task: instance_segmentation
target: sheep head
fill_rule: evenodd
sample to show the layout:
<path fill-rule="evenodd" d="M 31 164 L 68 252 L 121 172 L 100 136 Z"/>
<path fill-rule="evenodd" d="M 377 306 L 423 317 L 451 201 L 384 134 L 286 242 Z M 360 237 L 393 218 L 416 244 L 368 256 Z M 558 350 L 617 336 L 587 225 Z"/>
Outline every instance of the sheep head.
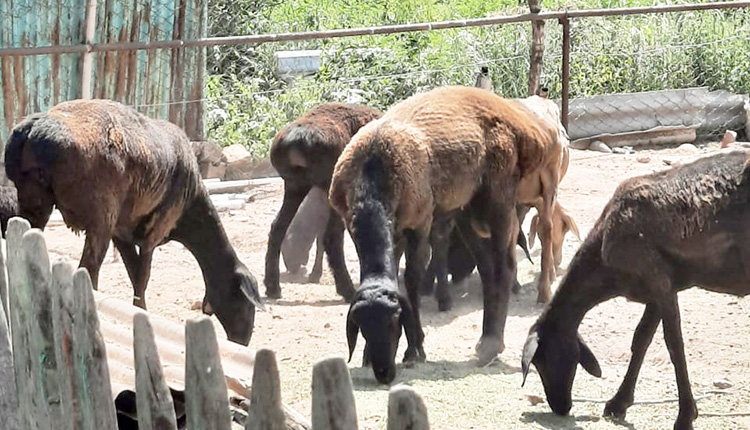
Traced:
<path fill-rule="evenodd" d="M 248 345 L 252 335 L 256 307 L 264 310 L 260 297 L 257 281 L 253 274 L 240 262 L 235 269 L 230 273 L 222 286 L 207 286 L 203 307 L 205 313 L 215 313 L 227 333 L 228 339 L 237 343 Z"/>
<path fill-rule="evenodd" d="M 355 348 L 360 330 L 366 342 L 365 351 L 372 366 L 375 377 L 381 383 L 388 384 L 394 380 L 396 373 L 395 359 L 401 332 L 401 327 L 413 318 L 411 308 L 407 300 L 399 294 L 395 284 L 392 288 L 370 284 L 360 287 L 349 310 L 347 318 L 347 337 L 350 361 Z M 386 282 L 396 282 L 388 280 Z"/>
<path fill-rule="evenodd" d="M 601 377 L 601 369 L 595 357 L 578 333 L 568 334 L 556 329 L 543 330 L 537 322 L 531 329 L 524 346 L 522 360 L 523 381 L 524 385 L 531 363 L 535 366 L 543 384 L 548 403 L 555 414 L 567 415 L 572 406 L 572 387 L 578 363 L 582 365 L 585 370 L 597 377 Z"/>

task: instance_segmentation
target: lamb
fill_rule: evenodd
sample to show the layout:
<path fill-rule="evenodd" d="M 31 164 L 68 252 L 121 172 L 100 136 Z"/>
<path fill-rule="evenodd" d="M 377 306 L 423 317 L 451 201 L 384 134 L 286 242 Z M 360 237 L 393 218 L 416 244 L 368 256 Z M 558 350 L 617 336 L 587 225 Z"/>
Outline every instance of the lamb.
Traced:
<path fill-rule="evenodd" d="M 504 349 L 503 334 L 511 281 L 515 268 L 516 218 L 514 213 L 519 180 L 560 157 L 561 149 L 552 132 L 537 121 L 529 121 L 528 113 L 514 103 L 486 91 L 475 88 L 452 86 L 415 95 L 395 105 L 380 119 L 365 126 L 353 137 L 336 164 L 329 194 L 331 205 L 344 219 L 355 244 L 360 261 L 360 284 L 347 315 L 347 337 L 351 359 L 360 329 L 366 341 L 363 363 L 371 364 L 377 381 L 388 383 L 394 379 L 396 349 L 403 326 L 408 343 L 404 361 L 422 361 L 426 359 L 418 304 L 418 287 L 424 274 L 429 252 L 428 240 L 433 223 L 464 208 L 458 222 L 460 229 L 472 228 L 472 219 L 488 225 L 490 234 L 486 247 L 472 242 L 484 287 L 484 316 L 483 333 L 477 348 L 480 363 L 488 362 Z M 406 242 L 406 270 L 404 276 L 408 298 L 399 294 L 394 246 L 403 237 Z M 557 182 L 554 177 L 546 193 L 553 201 Z"/>
<path fill-rule="evenodd" d="M 576 331 L 585 314 L 596 305 L 613 297 L 622 296 L 647 305 L 634 334 L 631 361 L 623 381 L 614 397 L 606 403 L 604 415 L 623 418 L 633 401 L 635 385 L 644 356 L 660 321 L 663 325 L 665 341 L 675 370 L 679 394 L 679 411 L 674 429 L 690 429 L 698 413 L 688 377 L 681 327 L 677 293 L 693 286 L 712 291 L 741 296 L 750 295 L 750 247 L 745 239 L 750 233 L 746 217 L 750 208 L 750 151 L 733 151 L 714 154 L 664 171 L 629 179 L 620 184 L 588 236 L 574 257 L 551 302 L 531 328 L 524 347 L 522 362 L 524 381 L 532 363 L 539 372 L 550 408 L 557 414 L 566 415 L 572 406 L 571 390 L 578 362 L 592 375 L 601 376 L 599 363 Z"/>
<path fill-rule="evenodd" d="M 201 181 L 196 161 L 185 133 L 178 127 L 166 121 L 148 119 L 129 106 L 106 100 L 78 100 L 59 104 L 45 113 L 30 116 L 13 129 L 5 151 L 6 173 L 18 189 L 19 214 L 30 221 L 32 227 L 43 229 L 47 223 L 54 205 L 60 210 L 66 224 L 76 232 L 85 231 L 85 242 L 80 265 L 89 271 L 94 288 L 98 286 L 99 270 L 111 239 L 120 253 L 135 291 L 134 304 L 146 309 L 145 292 L 149 278 L 152 255 L 156 247 L 171 240 L 179 241 L 195 256 L 202 271 L 206 286 L 203 310 L 214 309 L 230 340 L 247 345 L 252 335 L 255 309 L 260 303 L 256 280 L 244 264 L 240 262 L 224 231 L 218 215 Z"/>
<path fill-rule="evenodd" d="M 265 277 L 266 295 L 271 298 L 281 298 L 279 273 L 279 255 L 286 232 L 301 203 L 312 187 L 318 187 L 328 192 L 334 167 L 339 156 L 354 134 L 363 126 L 369 122 L 380 117 L 381 113 L 369 107 L 349 104 L 330 103 L 314 108 L 282 129 L 275 137 L 270 150 L 272 164 L 284 180 L 284 196 L 282 205 L 271 227 L 266 256 Z M 349 302 L 356 293 L 346 267 L 343 248 L 344 228 L 342 220 L 337 216 L 329 216 L 323 239 L 324 246 L 334 278 L 337 293 Z"/>

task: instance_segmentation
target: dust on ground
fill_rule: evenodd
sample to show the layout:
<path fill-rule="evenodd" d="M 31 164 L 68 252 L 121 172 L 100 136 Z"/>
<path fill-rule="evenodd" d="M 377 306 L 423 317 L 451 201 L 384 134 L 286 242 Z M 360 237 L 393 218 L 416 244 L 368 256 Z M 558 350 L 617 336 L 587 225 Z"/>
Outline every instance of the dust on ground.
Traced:
<path fill-rule="evenodd" d="M 569 417 L 554 416 L 544 401 L 533 406 L 527 396 L 545 396 L 539 378 L 533 371 L 522 389 L 519 357 L 529 328 L 543 308 L 535 302 L 534 280 L 540 264 L 539 241 L 532 250 L 535 266 L 519 257 L 519 279 L 525 286 L 520 294 L 512 296 L 505 336 L 506 348 L 497 363 L 487 367 L 478 367 L 473 353 L 482 325 L 481 285 L 476 272 L 468 281 L 453 290 L 454 310 L 440 314 L 433 298 L 422 298 L 427 362 L 407 369 L 400 364 L 395 383 L 411 384 L 424 398 L 433 429 L 594 429 L 617 428 L 646 429 L 671 428 L 678 412 L 677 403 L 632 406 L 625 421 L 602 419 L 603 404 L 576 402 Z M 282 263 L 282 299 L 267 301 L 268 312 L 258 313 L 251 347 L 275 349 L 279 362 L 284 402 L 310 417 L 312 363 L 327 356 L 346 357 L 345 320 L 348 307 L 335 292 L 332 277 L 326 266 L 320 284 L 306 284 L 303 279 L 285 277 Z M 693 391 L 696 397 L 715 389 L 713 381 L 724 378 L 732 384 L 728 394 L 710 396 L 697 402 L 700 413 L 750 411 L 750 300 L 693 289 L 680 293 L 682 325 Z M 664 159 L 675 160 L 684 154 L 675 149 L 643 150 L 624 155 L 572 150 L 571 166 L 560 187 L 559 199 L 578 223 L 582 236 L 587 234 L 617 185 L 628 177 L 665 168 Z M 579 368 L 573 390 L 575 398 L 609 399 L 614 394 L 625 373 L 630 356 L 630 342 L 644 306 L 618 298 L 595 307 L 586 317 L 579 331 L 602 365 L 603 378 L 594 378 Z M 150 311 L 182 322 L 200 314 L 190 308 L 203 297 L 204 285 L 197 262 L 181 245 L 173 242 L 156 249 L 147 297 Z M 256 200 L 241 210 L 222 213 L 222 221 L 240 257 L 262 283 L 267 236 L 272 221 L 281 204 L 283 185 L 275 184 L 252 190 Z M 363 342 L 361 338 L 350 364 L 360 429 L 385 429 L 388 387 L 376 383 L 370 369 L 360 368 Z M 646 357 L 636 390 L 636 400 L 675 398 L 677 393 L 673 368 L 659 329 Z M 108 254 L 100 274 L 100 291 L 131 301 L 132 288 L 122 263 Z M 77 236 L 61 225 L 50 226 L 45 234 L 50 252 L 78 261 L 83 244 L 83 236 Z M 750 429 L 750 418 L 724 417 L 698 417 L 695 428 Z M 346 250 L 348 267 L 353 280 L 358 280 L 358 262 L 354 248 L 347 236 Z M 569 235 L 564 248 L 564 268 L 580 243 Z M 407 342 L 402 338 L 399 361 Z"/>

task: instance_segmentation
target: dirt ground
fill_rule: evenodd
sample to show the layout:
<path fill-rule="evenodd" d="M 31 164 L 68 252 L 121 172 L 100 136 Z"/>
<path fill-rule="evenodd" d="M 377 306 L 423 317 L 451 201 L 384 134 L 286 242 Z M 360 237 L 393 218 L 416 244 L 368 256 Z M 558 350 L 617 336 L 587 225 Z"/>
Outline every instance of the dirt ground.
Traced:
<path fill-rule="evenodd" d="M 531 373 L 525 387 L 521 387 L 520 361 L 522 346 L 529 328 L 542 309 L 535 301 L 534 279 L 540 263 L 538 242 L 532 252 L 536 265 L 519 259 L 519 278 L 526 286 L 520 294 L 512 297 L 506 331 L 506 349 L 495 364 L 478 368 L 473 352 L 480 333 L 482 318 L 480 284 L 477 274 L 453 291 L 455 306 L 451 312 L 439 313 L 434 298 L 422 299 L 427 362 L 408 369 L 400 365 L 395 383 L 411 384 L 425 398 L 432 429 L 595 429 L 618 428 L 643 429 L 671 428 L 677 413 L 677 402 L 632 406 L 625 421 L 612 421 L 601 417 L 603 403 L 575 402 L 570 417 L 555 416 L 544 401 L 534 405 L 529 396 L 544 396 L 538 375 Z M 307 284 L 285 276 L 282 262 L 282 299 L 267 301 L 268 313 L 258 313 L 251 347 L 275 349 L 279 361 L 284 401 L 309 417 L 312 364 L 325 356 L 347 357 L 345 334 L 346 304 L 337 296 L 327 267 L 320 284 Z M 698 402 L 700 413 L 750 412 L 750 300 L 693 289 L 680 294 L 682 324 L 693 391 L 696 396 L 709 395 Z M 571 212 L 585 237 L 617 185 L 625 178 L 665 168 L 664 159 L 676 160 L 685 154 L 673 147 L 622 155 L 573 150 L 570 169 L 560 188 L 560 202 Z M 618 298 L 592 309 L 579 330 L 602 365 L 603 376 L 600 380 L 579 369 L 573 389 L 575 398 L 607 399 L 615 393 L 630 359 L 630 340 L 644 306 Z M 203 297 L 204 284 L 197 263 L 181 245 L 172 242 L 156 250 L 147 300 L 151 311 L 180 321 L 199 315 L 191 306 Z M 222 220 L 239 255 L 262 283 L 267 234 L 282 199 L 281 184 L 254 189 L 255 200 L 242 210 L 222 213 Z M 361 429 L 385 429 L 388 387 L 376 383 L 370 369 L 360 369 L 363 342 L 361 338 L 350 364 Z M 636 401 L 674 398 L 677 394 L 674 371 L 659 330 L 646 358 L 636 390 Z M 122 263 L 113 261 L 110 253 L 103 266 L 99 281 L 101 291 L 130 301 L 132 290 Z M 84 241 L 60 224 L 48 228 L 46 235 L 50 252 L 78 261 Z M 699 417 L 694 426 L 698 429 L 750 429 L 749 417 Z M 348 267 L 353 279 L 358 280 L 358 262 L 352 243 L 347 241 Z M 580 243 L 570 235 L 564 248 L 564 268 Z M 712 394 L 714 381 L 724 379 L 733 385 L 725 394 Z M 399 361 L 407 342 L 402 338 Z"/>

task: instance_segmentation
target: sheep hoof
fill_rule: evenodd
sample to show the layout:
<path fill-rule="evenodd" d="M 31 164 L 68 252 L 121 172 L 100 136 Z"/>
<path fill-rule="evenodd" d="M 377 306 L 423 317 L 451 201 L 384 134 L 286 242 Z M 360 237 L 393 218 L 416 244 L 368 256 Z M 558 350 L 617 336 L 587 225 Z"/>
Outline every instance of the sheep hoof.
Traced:
<path fill-rule="evenodd" d="M 322 276 L 322 273 L 317 272 L 313 272 L 309 275 L 308 279 L 308 283 L 312 283 L 315 284 L 319 283 L 320 280 Z"/>
<path fill-rule="evenodd" d="M 604 413 L 603 416 L 608 417 L 621 420 L 625 418 L 628 407 L 632 404 L 632 402 L 622 401 L 616 397 L 614 397 L 608 401 L 605 405 Z"/>
<path fill-rule="evenodd" d="M 482 337 L 476 346 L 476 351 L 478 359 L 478 366 L 484 366 L 490 362 L 501 353 L 503 352 L 505 347 L 503 339 L 500 337 L 494 337 L 489 336 L 485 337 Z"/>
<path fill-rule="evenodd" d="M 512 287 L 512 293 L 514 294 L 518 294 L 520 291 L 522 287 L 518 280 L 516 279 Z"/>
<path fill-rule="evenodd" d="M 403 362 L 406 363 L 421 363 L 426 361 L 426 355 L 423 349 L 424 348 L 408 347 L 405 352 Z"/>
<path fill-rule="evenodd" d="M 685 407 L 680 406 L 680 411 L 677 419 L 674 426 L 674 430 L 693 430 L 693 421 L 698 417 L 698 412 L 696 404 L 694 399 L 689 406 Z"/>
<path fill-rule="evenodd" d="M 551 297 L 551 294 L 548 288 L 545 290 L 540 290 L 538 293 L 537 302 L 541 304 L 544 304 L 550 301 Z"/>
<path fill-rule="evenodd" d="M 266 292 L 266 297 L 270 299 L 280 299 L 281 297 L 281 292 L 280 288 L 273 288 L 267 287 Z"/>
<path fill-rule="evenodd" d="M 356 292 L 353 287 L 349 286 L 351 287 L 345 289 L 343 288 L 337 288 L 337 293 L 342 297 L 343 297 L 346 303 L 352 303 L 353 300 Z"/>

